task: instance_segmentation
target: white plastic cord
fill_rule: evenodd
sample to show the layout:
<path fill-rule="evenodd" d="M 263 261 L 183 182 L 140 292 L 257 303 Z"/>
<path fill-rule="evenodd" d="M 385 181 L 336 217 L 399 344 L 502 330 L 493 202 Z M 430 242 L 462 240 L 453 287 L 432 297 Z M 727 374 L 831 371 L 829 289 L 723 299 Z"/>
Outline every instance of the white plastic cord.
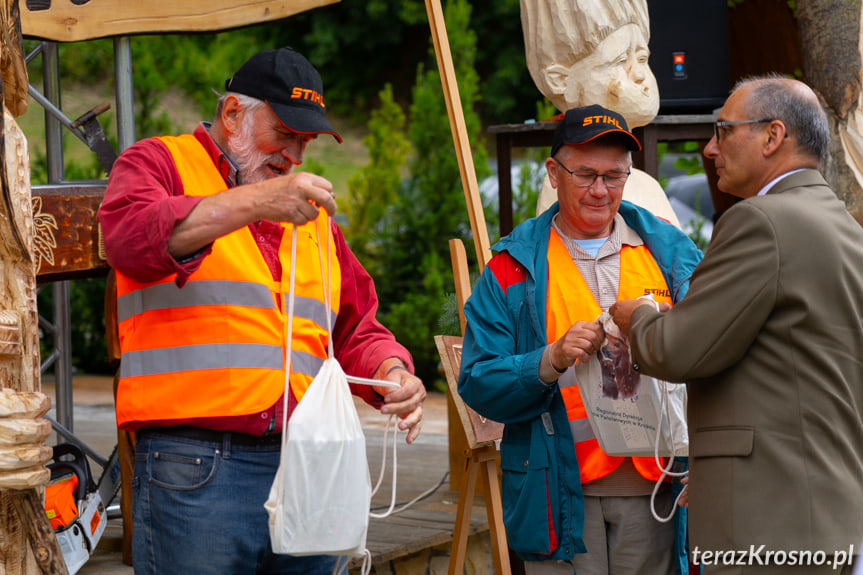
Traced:
<path fill-rule="evenodd" d="M 284 404 L 282 418 L 282 449 L 284 450 L 287 440 L 287 431 L 288 401 L 290 390 L 292 331 L 294 306 L 295 270 L 297 235 L 297 227 L 293 224 L 291 256 L 291 268 L 289 284 L 288 316 L 287 337 L 287 356 L 285 370 L 285 384 L 283 398 Z"/>
<path fill-rule="evenodd" d="M 671 426 L 671 418 L 667 415 L 668 397 L 668 383 L 663 382 L 660 407 L 660 426 L 661 424 L 662 414 L 666 413 L 666 420 L 668 424 L 669 438 L 671 445 L 671 454 L 665 467 L 663 467 L 659 455 L 659 446 L 661 433 L 658 428 L 655 439 L 654 450 L 655 463 L 662 472 L 653 489 L 650 501 L 650 509 L 653 516 L 659 523 L 665 523 L 671 520 L 679 504 L 683 491 L 676 497 L 669 515 L 663 518 L 659 516 L 655 509 L 655 499 L 662 484 L 665 477 L 683 477 L 688 475 L 688 471 L 682 472 L 671 472 L 676 452 L 674 441 L 674 435 Z"/>
<path fill-rule="evenodd" d="M 371 493 L 372 497 L 377 492 L 382 482 L 386 467 L 386 456 L 387 438 L 391 427 L 393 431 L 392 452 L 392 463 L 393 467 L 391 501 L 387 511 L 380 514 L 369 512 L 370 518 L 381 519 L 403 511 L 438 488 L 438 485 L 430 488 L 399 508 L 394 509 L 397 498 L 397 454 L 398 418 L 391 414 L 385 427 L 382 449 L 381 468 L 377 482 Z M 322 279 L 324 286 L 324 296 L 328 334 L 332 334 L 331 316 L 330 312 L 332 267 L 332 231 L 327 217 L 328 243 L 327 255 L 328 267 L 328 275 L 324 274 L 319 225 L 316 225 L 317 241 Z M 296 226 L 294 226 L 292 246 L 292 265 L 290 287 L 289 318 L 293 316 L 293 306 L 294 278 L 296 246 Z M 392 387 L 400 387 L 397 383 L 385 380 L 374 380 L 350 376 L 346 376 L 348 381 L 355 384 L 372 385 Z M 361 571 L 362 575 L 369 575 L 371 568 L 371 552 L 365 548 Z M 334 355 L 332 337 L 328 337 L 328 354 L 331 359 Z M 291 330 L 292 321 L 290 321 L 288 331 L 288 349 L 290 354 Z M 286 418 L 287 408 L 285 411 L 282 429 L 286 429 Z M 339 560 L 334 571 L 334 575 L 340 571 Z M 348 560 L 346 556 L 344 566 L 348 566 Z"/>
<path fill-rule="evenodd" d="M 671 428 L 671 420 L 668 410 L 668 383 L 662 381 L 662 390 L 660 408 L 660 421 L 655 435 L 654 448 L 655 463 L 662 473 L 660 477 L 656 482 L 651 495 L 650 510 L 655 520 L 662 523 L 670 521 L 679 505 L 679 500 L 683 492 L 676 497 L 669 515 L 663 518 L 659 516 L 655 509 L 655 499 L 665 477 L 682 477 L 688 475 L 688 471 L 682 472 L 671 472 L 676 453 L 673 430 Z M 662 414 L 665 412 L 671 446 L 671 454 L 665 467 L 663 467 L 659 454 L 659 447 L 661 436 Z M 649 294 L 636 299 L 649 301 L 659 312 L 659 303 L 655 301 L 653 294 Z"/>
<path fill-rule="evenodd" d="M 339 575 L 343 572 L 347 574 L 350 561 L 349 556 L 339 556 L 333 568 L 332 575 Z M 361 575 L 369 575 L 372 567 L 372 561 L 371 552 L 367 549 L 365 549 L 363 555 L 363 560 L 360 571 Z"/>
<path fill-rule="evenodd" d="M 287 400 L 290 389 L 290 366 L 294 304 L 297 233 L 297 226 L 293 225 L 291 259 L 291 268 L 288 309 L 287 350 L 287 361 L 286 365 L 283 418 L 282 424 L 283 434 L 282 439 L 283 445 L 287 439 L 287 415 L 288 411 Z M 315 225 L 316 230 L 325 306 L 328 338 L 328 357 L 333 358 L 334 354 L 332 338 L 332 320 L 330 311 L 332 267 L 332 233 L 328 216 L 326 222 L 328 233 L 328 269 L 329 275 L 324 275 L 323 258 L 321 247 L 319 224 Z M 339 555 L 333 569 L 333 575 L 338 575 L 343 572 L 347 573 L 351 557 Z M 361 575 L 369 575 L 372 567 L 372 561 L 371 552 L 364 548 Z"/>
<path fill-rule="evenodd" d="M 387 438 L 391 425 L 393 430 L 392 459 L 393 470 L 392 475 L 392 482 L 391 501 L 388 510 L 381 514 L 377 514 L 370 511 L 369 517 L 379 519 L 384 518 L 392 514 L 396 503 L 397 481 L 397 437 L 398 433 L 397 423 L 397 419 L 395 415 L 390 415 L 385 428 L 382 446 L 381 468 L 377 482 L 372 491 L 372 497 L 376 494 L 382 482 L 385 473 L 386 465 L 386 456 Z"/>
<path fill-rule="evenodd" d="M 439 488 L 440 484 L 435 485 L 418 495 L 408 502 L 398 508 L 394 508 L 396 500 L 397 458 L 397 437 L 398 431 L 396 415 L 391 415 L 386 428 L 383 442 L 382 465 L 378 481 L 372 493 L 373 495 L 377 492 L 384 474 L 386 457 L 385 456 L 387 435 L 390 423 L 393 422 L 393 482 L 392 495 L 390 505 L 387 511 L 381 514 L 370 512 L 370 518 L 380 519 L 404 511 Z"/>
<path fill-rule="evenodd" d="M 319 255 L 319 260 L 323 286 L 328 338 L 328 355 L 331 359 L 334 356 L 332 338 L 331 312 L 331 291 L 332 263 L 331 250 L 332 234 L 329 220 L 329 216 L 326 216 L 328 247 L 327 251 L 328 271 L 328 275 L 324 275 L 323 261 L 323 257 L 321 249 L 320 232 L 318 223 L 315 225 Z M 292 263 L 292 271 L 293 269 L 293 261 Z"/>

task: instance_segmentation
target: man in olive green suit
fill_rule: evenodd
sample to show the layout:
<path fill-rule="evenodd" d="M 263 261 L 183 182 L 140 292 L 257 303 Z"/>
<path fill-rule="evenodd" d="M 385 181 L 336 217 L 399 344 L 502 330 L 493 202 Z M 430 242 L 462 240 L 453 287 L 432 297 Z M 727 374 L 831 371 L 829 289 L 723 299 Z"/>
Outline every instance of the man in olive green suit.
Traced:
<path fill-rule="evenodd" d="M 858 553 L 863 531 L 863 231 L 815 168 L 825 156 L 829 139 L 827 120 L 812 89 L 795 80 L 771 77 L 752 79 L 737 85 L 719 114 L 715 134 L 703 153 L 716 161 L 719 189 L 744 199 L 720 217 L 703 260 L 692 275 L 689 294 L 671 310 L 661 314 L 642 300 L 621 301 L 610 309 L 618 325 L 629 334 L 632 358 L 642 373 L 689 384 L 690 479 L 689 484 L 690 547 L 707 573 L 851 573 L 850 558 Z"/>

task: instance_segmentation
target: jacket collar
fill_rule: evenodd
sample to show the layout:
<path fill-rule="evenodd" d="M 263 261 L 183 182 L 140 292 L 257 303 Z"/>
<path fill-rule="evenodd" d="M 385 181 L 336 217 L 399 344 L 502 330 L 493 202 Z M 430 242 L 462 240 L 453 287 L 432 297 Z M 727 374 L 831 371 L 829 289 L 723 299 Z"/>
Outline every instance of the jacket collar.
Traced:
<path fill-rule="evenodd" d="M 618 212 L 625 222 L 642 240 L 653 256 L 665 276 L 675 303 L 681 299 L 687 290 L 689 276 L 702 257 L 702 253 L 683 232 L 644 209 L 623 199 L 620 204 Z M 547 271 L 547 256 L 548 242 L 552 219 L 559 210 L 559 205 L 556 201 L 552 206 L 540 215 L 524 222 L 515 228 L 513 232 L 492 246 L 493 251 L 506 251 L 521 264 L 534 283 L 538 281 L 543 282 Z M 806 174 L 802 172 L 786 179 L 795 179 Z"/>
<path fill-rule="evenodd" d="M 792 188 L 810 186 L 828 186 L 828 184 L 820 172 L 814 169 L 807 169 L 794 173 L 781 179 L 773 185 L 771 189 L 767 191 L 766 195 L 771 195 L 784 192 Z"/>

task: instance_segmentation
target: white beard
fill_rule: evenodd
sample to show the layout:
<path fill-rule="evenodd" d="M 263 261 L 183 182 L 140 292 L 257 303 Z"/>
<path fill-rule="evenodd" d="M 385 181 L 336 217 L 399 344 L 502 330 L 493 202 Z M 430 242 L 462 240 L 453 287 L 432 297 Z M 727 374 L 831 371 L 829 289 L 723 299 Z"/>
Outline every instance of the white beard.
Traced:
<path fill-rule="evenodd" d="M 278 154 L 271 155 L 260 152 L 256 147 L 254 141 L 254 114 L 245 114 L 237 132 L 229 137 L 227 143 L 228 153 L 236 165 L 238 171 L 237 176 L 238 184 L 250 184 L 260 182 L 270 178 L 265 171 L 266 166 L 270 163 L 277 165 L 283 163 L 283 158 Z"/>

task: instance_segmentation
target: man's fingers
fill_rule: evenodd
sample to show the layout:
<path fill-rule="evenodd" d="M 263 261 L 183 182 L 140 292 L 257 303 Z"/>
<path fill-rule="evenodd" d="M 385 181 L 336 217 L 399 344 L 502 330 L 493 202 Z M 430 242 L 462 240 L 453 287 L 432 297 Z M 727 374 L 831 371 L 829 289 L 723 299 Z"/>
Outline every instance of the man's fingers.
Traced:
<path fill-rule="evenodd" d="M 303 202 L 299 205 L 298 210 L 301 215 L 306 220 L 296 222 L 294 223 L 301 224 L 316 219 L 318 215 L 319 209 L 313 204 L 309 202 Z"/>
<path fill-rule="evenodd" d="M 384 398 L 386 404 L 382 409 L 382 413 L 390 414 L 395 413 L 400 415 L 413 412 L 420 407 L 421 410 L 421 405 L 425 398 L 425 391 L 423 387 L 422 391 L 417 391 L 403 399 L 394 396 L 399 390 L 393 391 Z"/>
<path fill-rule="evenodd" d="M 293 173 L 288 175 L 268 180 L 263 184 L 268 187 L 263 219 L 290 222 L 300 225 L 316 218 L 319 213 L 318 208 L 323 208 L 331 215 L 335 215 L 337 208 L 335 197 L 332 191 L 332 185 L 326 178 L 310 173 Z"/>
<path fill-rule="evenodd" d="M 317 206 L 326 210 L 329 214 L 331 216 L 335 215 L 337 208 L 334 192 L 327 188 L 315 187 L 308 192 L 308 200 Z"/>
<path fill-rule="evenodd" d="M 678 503 L 680 507 L 688 507 L 688 501 L 689 497 L 688 486 L 685 486 L 683 490 L 679 496 Z"/>
<path fill-rule="evenodd" d="M 406 437 L 406 442 L 411 445 L 418 436 L 421 430 L 422 425 L 419 421 L 410 428 Z"/>

